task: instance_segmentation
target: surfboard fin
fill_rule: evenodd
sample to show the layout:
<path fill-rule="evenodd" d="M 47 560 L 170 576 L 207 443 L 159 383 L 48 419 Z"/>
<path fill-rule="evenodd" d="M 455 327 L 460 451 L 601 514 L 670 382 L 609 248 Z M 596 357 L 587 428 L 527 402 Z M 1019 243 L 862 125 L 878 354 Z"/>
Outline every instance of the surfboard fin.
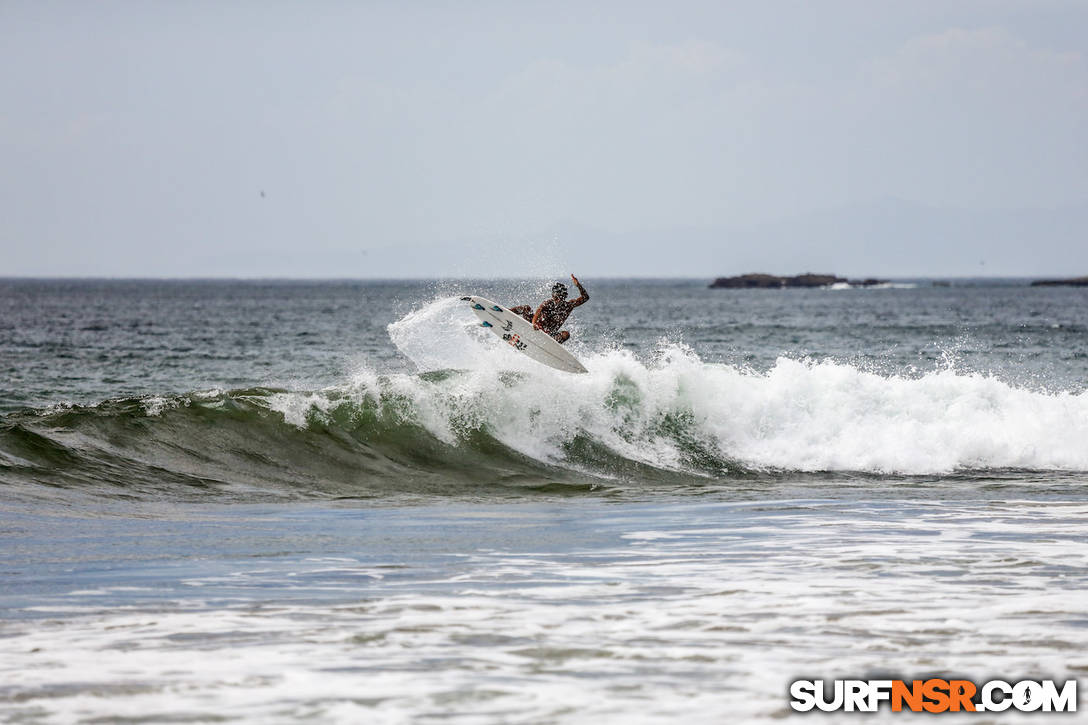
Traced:
<path fill-rule="evenodd" d="M 482 326 L 487 327 L 489 328 L 493 326 L 492 324 L 486 321 L 481 322 Z"/>

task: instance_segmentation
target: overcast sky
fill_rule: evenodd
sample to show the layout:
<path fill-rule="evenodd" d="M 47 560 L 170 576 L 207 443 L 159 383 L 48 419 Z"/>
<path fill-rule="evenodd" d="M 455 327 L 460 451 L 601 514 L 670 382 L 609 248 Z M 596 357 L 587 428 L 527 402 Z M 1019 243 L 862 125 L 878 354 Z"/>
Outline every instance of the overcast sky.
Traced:
<path fill-rule="evenodd" d="M 50 2 L 0 1 L 0 275 L 369 277 L 551 275 L 720 275 L 754 271 L 897 275 L 1088 274 L 1088 2 L 1067 0 L 739 2 Z"/>

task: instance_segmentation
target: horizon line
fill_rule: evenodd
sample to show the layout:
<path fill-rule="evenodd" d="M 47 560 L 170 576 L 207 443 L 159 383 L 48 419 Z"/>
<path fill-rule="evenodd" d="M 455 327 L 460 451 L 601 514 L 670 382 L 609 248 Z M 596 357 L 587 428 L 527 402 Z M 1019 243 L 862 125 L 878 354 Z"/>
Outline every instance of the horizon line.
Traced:
<path fill-rule="evenodd" d="M 240 276 L 232 275 L 210 276 L 164 276 L 90 275 L 18 275 L 0 275 L 0 281 L 50 281 L 59 280 L 82 281 L 279 281 L 302 282 L 417 282 L 426 281 L 484 281 L 488 280 L 507 281 L 550 279 L 556 275 L 524 276 L 520 275 L 477 277 L 465 276 L 361 277 L 309 276 Z M 1077 275 L 935 275 L 884 276 L 867 274 L 845 275 L 848 279 L 864 280 L 868 278 L 885 279 L 890 282 L 924 280 L 1024 280 L 1047 279 L 1077 279 Z M 745 274 L 765 274 L 748 272 L 741 275 L 721 275 L 717 276 L 697 275 L 588 275 L 596 280 L 682 280 L 687 281 L 736 277 Z M 797 276 L 776 274 L 772 276 Z M 810 271 L 796 274 L 812 274 Z"/>

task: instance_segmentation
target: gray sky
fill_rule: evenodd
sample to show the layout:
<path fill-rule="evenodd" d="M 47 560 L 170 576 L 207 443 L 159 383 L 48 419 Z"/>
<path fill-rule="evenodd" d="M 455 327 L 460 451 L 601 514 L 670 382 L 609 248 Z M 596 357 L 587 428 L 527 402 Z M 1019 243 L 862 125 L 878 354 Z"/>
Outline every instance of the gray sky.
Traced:
<path fill-rule="evenodd" d="M 1070 0 L 741 2 L 397 2 L 43 2 L 0 1 L 0 275 L 388 277 L 554 275 L 712 276 L 753 271 L 896 275 L 1088 275 L 1088 2 Z"/>

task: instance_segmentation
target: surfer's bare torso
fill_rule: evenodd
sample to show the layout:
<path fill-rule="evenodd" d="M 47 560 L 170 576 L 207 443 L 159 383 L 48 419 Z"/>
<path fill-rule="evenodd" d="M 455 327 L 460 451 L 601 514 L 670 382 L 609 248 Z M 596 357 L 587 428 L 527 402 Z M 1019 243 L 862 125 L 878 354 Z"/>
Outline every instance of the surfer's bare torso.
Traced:
<path fill-rule="evenodd" d="M 521 315 L 532 323 L 535 328 L 542 330 L 561 343 L 566 342 L 570 335 L 568 331 L 560 329 L 575 307 L 582 305 L 589 299 L 588 293 L 575 276 L 570 275 L 581 296 L 573 300 L 566 300 L 566 287 L 558 282 L 553 288 L 553 297 L 540 304 L 535 313 L 530 314 L 531 309 L 527 304 L 511 308 L 511 311 Z"/>

